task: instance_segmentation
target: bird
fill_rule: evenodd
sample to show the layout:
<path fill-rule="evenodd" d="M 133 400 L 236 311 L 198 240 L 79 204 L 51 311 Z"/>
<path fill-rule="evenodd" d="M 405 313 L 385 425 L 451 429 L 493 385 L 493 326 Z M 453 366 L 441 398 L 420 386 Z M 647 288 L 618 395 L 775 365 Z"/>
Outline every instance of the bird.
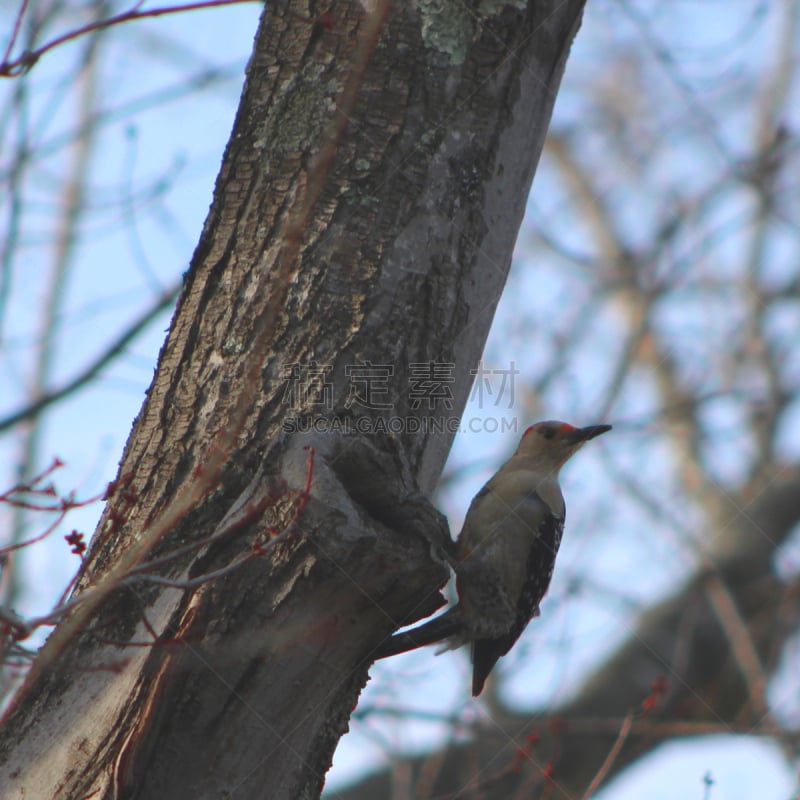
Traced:
<path fill-rule="evenodd" d="M 445 640 L 447 650 L 469 643 L 472 657 L 472 696 L 479 696 L 489 675 L 499 659 L 508 653 L 530 621 L 539 615 L 539 606 L 549 587 L 564 527 L 566 509 L 558 478 L 561 467 L 588 441 L 612 429 L 611 425 L 604 424 L 578 427 L 557 420 L 546 420 L 532 425 L 525 430 L 516 450 L 472 500 L 456 543 L 452 565 L 455 573 L 458 603 L 443 614 L 414 629 L 394 635 L 377 648 L 375 658 L 382 658 Z"/>

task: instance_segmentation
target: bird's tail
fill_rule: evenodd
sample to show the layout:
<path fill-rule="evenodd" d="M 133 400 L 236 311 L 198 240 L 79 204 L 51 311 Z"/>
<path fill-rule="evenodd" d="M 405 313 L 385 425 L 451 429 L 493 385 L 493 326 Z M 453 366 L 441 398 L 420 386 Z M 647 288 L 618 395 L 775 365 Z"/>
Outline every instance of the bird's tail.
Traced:
<path fill-rule="evenodd" d="M 396 634 L 383 642 L 377 649 L 373 655 L 376 660 L 391 656 L 448 639 L 456 640 L 446 649 L 458 646 L 463 643 L 464 625 L 459 607 L 455 606 L 439 616 L 411 630 Z"/>

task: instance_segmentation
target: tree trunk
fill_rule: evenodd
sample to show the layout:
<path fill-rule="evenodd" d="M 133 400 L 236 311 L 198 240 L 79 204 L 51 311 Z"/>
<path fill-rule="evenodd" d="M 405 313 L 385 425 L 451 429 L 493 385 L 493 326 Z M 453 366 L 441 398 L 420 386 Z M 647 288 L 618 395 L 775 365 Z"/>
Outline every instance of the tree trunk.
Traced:
<path fill-rule="evenodd" d="M 69 609 L 38 657 L 0 732 L 0 779 L 4 798 L 196 798 L 231 796 L 292 798 L 316 796 L 367 675 L 372 650 L 397 626 L 431 613 L 448 572 L 436 556 L 447 527 L 426 500 L 443 466 L 503 284 L 570 43 L 578 28 L 583 1 L 481 5 L 474 10 L 423 3 L 335 3 L 331 13 L 312 21 L 304 4 L 267 4 L 209 214 L 146 402 L 136 422 Z M 439 381 L 436 397 L 424 392 Z"/>

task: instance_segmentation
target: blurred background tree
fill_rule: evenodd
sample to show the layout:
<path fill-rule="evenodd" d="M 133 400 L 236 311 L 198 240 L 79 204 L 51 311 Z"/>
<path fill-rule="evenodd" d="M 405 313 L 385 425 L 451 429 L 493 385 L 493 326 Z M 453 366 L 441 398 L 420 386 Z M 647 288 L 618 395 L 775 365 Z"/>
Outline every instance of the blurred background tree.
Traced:
<path fill-rule="evenodd" d="M 730 4 L 701 0 L 662 4 L 606 0 L 589 6 L 571 56 L 509 279 L 470 407 L 439 494 L 456 532 L 470 498 L 509 451 L 528 420 L 555 416 L 579 423 L 613 421 L 615 433 L 571 464 L 563 482 L 571 513 L 553 584 L 541 612 L 478 702 L 469 699 L 466 654 L 419 651 L 377 666 L 331 772 L 331 795 L 345 797 L 576 797 L 652 752 L 601 791 L 604 798 L 658 797 L 653 781 L 670 797 L 796 797 L 798 715 L 797 522 L 800 518 L 800 320 L 798 6 L 789 0 Z M 66 462 L 57 483 L 85 498 L 103 490 L 148 383 L 176 287 L 205 215 L 259 8 L 242 6 L 149 21 L 83 37 L 45 56 L 30 73 L 0 86 L 3 199 L 0 244 L 0 421 L 4 487 L 43 471 L 56 453 Z M 46 545 L 24 549 L 2 565 L 3 605 L 27 616 L 50 606 L 71 577 L 76 561 L 61 537 L 75 527 L 91 531 L 100 506 L 74 511 Z M 30 41 L 121 9 L 105 3 L 36 2 L 22 21 Z M 1 507 L 4 541 L 22 541 L 47 527 L 41 516 Z M 345 791 L 344 782 L 379 767 L 384 771 Z M 10 32 L 16 9 L 2 9 L 0 27 Z"/>

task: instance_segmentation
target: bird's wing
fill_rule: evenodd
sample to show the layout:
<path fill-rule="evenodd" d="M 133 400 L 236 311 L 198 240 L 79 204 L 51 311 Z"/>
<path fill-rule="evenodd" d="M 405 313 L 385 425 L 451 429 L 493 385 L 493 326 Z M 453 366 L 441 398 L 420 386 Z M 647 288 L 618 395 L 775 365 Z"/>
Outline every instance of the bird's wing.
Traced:
<path fill-rule="evenodd" d="M 473 674 L 472 693 L 474 697 L 479 695 L 489 674 L 500 657 L 508 653 L 531 619 L 539 614 L 539 604 L 547 591 L 553 572 L 557 552 L 560 544 L 564 523 L 563 517 L 547 515 L 541 522 L 537 536 L 533 538 L 527 561 L 526 577 L 517 605 L 516 620 L 509 632 L 496 638 L 475 640 L 472 647 Z"/>

